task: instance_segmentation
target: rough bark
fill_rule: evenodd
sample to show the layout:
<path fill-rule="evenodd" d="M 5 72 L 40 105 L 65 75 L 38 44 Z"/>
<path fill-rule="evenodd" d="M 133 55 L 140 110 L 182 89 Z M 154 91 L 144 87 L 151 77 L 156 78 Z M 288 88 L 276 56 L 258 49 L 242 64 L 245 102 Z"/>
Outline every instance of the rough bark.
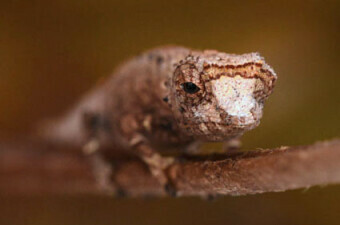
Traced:
<path fill-rule="evenodd" d="M 340 138 L 307 146 L 293 147 L 287 147 L 242 153 L 235 153 L 231 155 L 220 155 L 196 157 L 181 157 L 177 162 L 167 169 L 167 173 L 179 196 L 186 196 L 190 195 L 203 196 L 220 194 L 225 195 L 241 195 L 283 191 L 299 188 L 307 188 L 311 186 L 340 183 Z M 0 194 L 107 194 L 108 192 L 99 185 L 95 176 L 92 172 L 92 164 L 90 158 L 83 155 L 80 149 L 72 149 L 62 146 L 30 141 L 10 142 L 1 141 L 0 146 Z M 145 166 L 139 159 L 127 158 L 113 162 L 114 170 L 111 181 L 119 186 L 119 193 L 123 193 L 129 196 L 162 196 L 166 195 L 163 189 L 150 174 Z"/>

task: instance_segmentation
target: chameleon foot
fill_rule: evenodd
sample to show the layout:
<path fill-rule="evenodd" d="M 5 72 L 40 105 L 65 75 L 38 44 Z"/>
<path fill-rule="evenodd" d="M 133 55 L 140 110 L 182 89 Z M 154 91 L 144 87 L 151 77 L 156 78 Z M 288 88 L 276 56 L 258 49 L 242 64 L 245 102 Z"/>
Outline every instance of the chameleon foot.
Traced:
<path fill-rule="evenodd" d="M 175 197 L 176 195 L 176 190 L 174 186 L 169 181 L 169 179 L 164 170 L 174 163 L 174 158 L 170 157 L 163 157 L 158 154 L 154 154 L 150 157 L 144 157 L 143 160 L 149 167 L 151 173 L 158 181 L 164 188 L 164 189 L 170 196 Z"/>

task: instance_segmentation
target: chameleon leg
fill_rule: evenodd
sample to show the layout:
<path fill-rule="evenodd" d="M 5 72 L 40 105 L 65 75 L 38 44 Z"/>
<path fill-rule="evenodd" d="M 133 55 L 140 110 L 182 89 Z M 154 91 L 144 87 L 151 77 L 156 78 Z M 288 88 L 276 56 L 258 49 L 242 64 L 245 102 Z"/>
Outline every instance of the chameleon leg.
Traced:
<path fill-rule="evenodd" d="M 139 139 L 142 141 L 138 143 L 137 143 L 133 146 L 132 147 L 134 151 L 135 154 L 145 163 L 146 163 L 151 173 L 165 189 L 170 195 L 174 196 L 175 194 L 175 190 L 171 185 L 167 176 L 165 172 L 165 169 L 174 163 L 175 159 L 172 157 L 164 157 L 160 154 L 143 140 L 144 139 Z"/>
<path fill-rule="evenodd" d="M 116 185 L 111 181 L 111 178 L 114 172 L 113 168 L 102 155 L 97 152 L 90 156 L 89 157 L 90 163 L 91 163 L 94 176 L 96 180 L 97 185 L 100 190 L 103 190 L 109 194 L 116 193 L 118 193 Z"/>
<path fill-rule="evenodd" d="M 109 194 L 114 193 L 116 193 L 116 189 L 114 184 L 111 181 L 111 177 L 113 172 L 113 168 L 112 167 L 105 159 L 102 155 L 100 151 L 100 144 L 97 138 L 93 137 L 83 146 L 83 151 L 84 155 L 86 155 L 92 167 L 93 175 L 96 181 L 99 190 L 103 190 Z"/>
<path fill-rule="evenodd" d="M 83 153 L 87 156 L 90 163 L 91 163 L 94 179 L 95 177 L 98 189 L 103 190 L 109 194 L 121 195 L 122 192 L 120 188 L 112 179 L 114 174 L 114 170 L 113 165 L 108 162 L 105 157 L 100 150 L 102 146 L 103 139 L 101 137 L 105 136 L 106 133 L 109 133 L 110 124 L 103 115 L 92 113 L 84 113 L 83 118 L 84 127 L 87 133 L 87 142 L 83 146 Z"/>
<path fill-rule="evenodd" d="M 136 156 L 142 160 L 148 167 L 150 172 L 158 181 L 165 189 L 169 194 L 174 195 L 175 192 L 172 192 L 173 189 L 165 172 L 165 169 L 171 165 L 174 161 L 174 158 L 170 157 L 164 157 L 155 149 L 150 145 L 147 139 L 142 133 L 143 131 L 148 130 L 151 122 L 150 120 L 151 118 L 144 119 L 142 122 L 133 115 L 129 114 L 123 117 L 120 122 L 121 131 L 126 139 L 130 153 Z"/>

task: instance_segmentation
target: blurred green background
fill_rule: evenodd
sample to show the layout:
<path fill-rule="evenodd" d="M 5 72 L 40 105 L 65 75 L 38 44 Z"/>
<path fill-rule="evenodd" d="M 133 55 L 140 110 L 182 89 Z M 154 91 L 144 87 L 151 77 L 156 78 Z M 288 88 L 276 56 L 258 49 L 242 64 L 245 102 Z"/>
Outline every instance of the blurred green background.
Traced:
<path fill-rule="evenodd" d="M 164 44 L 176 44 L 199 49 L 214 49 L 231 53 L 260 52 L 275 69 L 279 77 L 274 93 L 268 100 L 260 127 L 246 134 L 243 139 L 245 149 L 307 144 L 340 136 L 340 89 L 339 60 L 340 2 L 336 0 L 310 1 L 186 1 L 182 0 L 164 1 L 160 0 L 118 1 L 100 0 L 8 1 L 0 0 L 0 131 L 4 136 L 28 132 L 39 120 L 58 115 L 75 103 L 83 93 L 89 90 L 100 77 L 109 75 L 115 66 L 127 58 L 147 49 Z M 194 198 L 172 199 L 117 199 L 89 196 L 13 197 L 0 196 L 0 224 L 172 224 L 340 224 L 340 186 L 326 187 L 242 197 L 225 197 L 209 202 Z"/>

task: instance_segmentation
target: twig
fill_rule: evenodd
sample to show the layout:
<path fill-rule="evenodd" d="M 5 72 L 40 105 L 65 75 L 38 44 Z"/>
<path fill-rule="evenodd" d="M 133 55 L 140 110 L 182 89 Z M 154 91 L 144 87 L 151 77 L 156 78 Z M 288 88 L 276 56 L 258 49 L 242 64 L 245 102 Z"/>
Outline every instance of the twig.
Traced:
<path fill-rule="evenodd" d="M 202 196 L 221 194 L 226 195 L 241 195 L 282 191 L 299 188 L 305 188 L 316 185 L 322 185 L 340 183 L 340 139 L 337 139 L 307 146 L 295 147 L 288 147 L 244 153 L 239 153 L 229 156 L 215 156 L 183 158 L 170 167 L 167 172 L 179 196 L 197 195 Z M 63 194 L 67 193 L 74 194 L 88 193 L 97 194 L 107 194 L 106 190 L 99 188 L 96 178 L 93 174 L 90 160 L 82 154 L 79 149 L 70 149 L 60 146 L 22 141 L 21 143 L 16 144 L 5 142 L 0 143 L 0 194 Z M 127 196 L 161 196 L 166 195 L 162 188 L 150 174 L 144 164 L 136 159 L 123 159 L 113 163 L 114 169 L 112 180 Z"/>

